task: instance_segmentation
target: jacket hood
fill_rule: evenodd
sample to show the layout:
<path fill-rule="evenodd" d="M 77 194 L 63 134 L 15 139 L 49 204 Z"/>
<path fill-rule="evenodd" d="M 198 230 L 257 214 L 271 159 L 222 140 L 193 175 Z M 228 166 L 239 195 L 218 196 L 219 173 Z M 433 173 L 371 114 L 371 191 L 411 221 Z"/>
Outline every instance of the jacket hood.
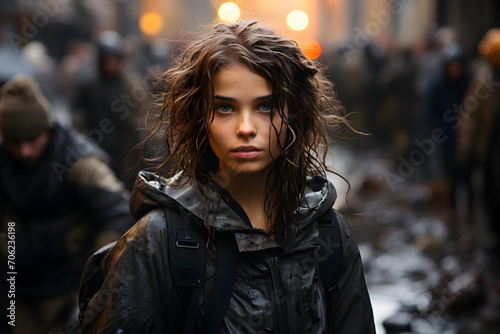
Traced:
<path fill-rule="evenodd" d="M 138 174 L 130 200 L 130 211 L 135 218 L 139 219 L 152 210 L 164 207 L 175 209 L 181 207 L 189 212 L 198 222 L 203 222 L 203 212 L 200 203 L 202 196 L 196 188 L 190 183 L 182 184 L 186 182 L 186 177 L 180 173 L 169 179 L 164 178 L 150 172 L 142 171 Z M 310 222 L 315 220 L 322 214 L 332 207 L 336 199 L 336 192 L 332 184 L 325 178 L 319 175 L 307 177 L 305 194 L 299 206 L 296 210 L 295 215 L 300 230 Z M 237 231 L 242 230 L 248 230 L 249 226 L 222 200 L 218 204 L 218 209 L 216 215 L 216 221 L 211 224 L 217 229 Z M 214 193 L 210 198 L 218 199 L 219 195 Z"/>

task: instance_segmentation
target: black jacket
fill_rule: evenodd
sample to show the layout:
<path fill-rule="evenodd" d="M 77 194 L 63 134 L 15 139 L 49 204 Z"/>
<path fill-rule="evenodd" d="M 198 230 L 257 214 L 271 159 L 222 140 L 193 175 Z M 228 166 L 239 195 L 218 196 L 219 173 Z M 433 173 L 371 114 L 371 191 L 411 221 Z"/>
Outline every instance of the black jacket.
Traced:
<path fill-rule="evenodd" d="M 278 242 L 268 237 L 264 231 L 254 228 L 224 200 L 220 202 L 213 222 L 207 222 L 218 230 L 234 232 L 240 254 L 238 272 L 234 289 L 222 328 L 222 333 L 325 333 L 327 324 L 331 320 L 334 324 L 336 333 L 374 333 L 373 315 L 364 277 L 360 255 L 347 222 L 339 216 L 343 241 L 342 272 L 336 289 L 329 296 L 320 281 L 314 261 L 314 252 L 318 244 L 318 227 L 317 218 L 333 205 L 336 197 L 334 187 L 321 176 L 309 177 L 307 191 L 296 217 L 301 233 Z M 179 176 L 167 182 L 150 173 L 140 172 L 131 200 L 131 212 L 140 219 L 134 227 L 126 233 L 110 251 L 101 264 L 101 268 L 106 276 L 101 289 L 90 301 L 82 327 L 82 333 L 118 333 L 120 329 L 127 333 L 173 333 L 176 300 L 177 296 L 170 273 L 168 256 L 166 218 L 161 206 L 176 208 L 180 205 L 189 212 L 190 220 L 202 227 L 202 214 L 197 191 L 189 184 L 179 189 L 170 185 L 182 180 L 184 176 Z M 199 328 L 206 301 L 216 276 L 216 257 L 212 247 L 208 247 L 197 322 L 195 327 Z"/>
<path fill-rule="evenodd" d="M 29 298 L 44 298 L 76 290 L 85 259 L 99 246 L 97 240 L 101 237 L 107 241 L 105 235 L 118 237 L 129 229 L 135 222 L 129 211 L 128 205 L 129 195 L 107 165 L 107 157 L 96 145 L 80 134 L 72 129 L 56 125 L 53 130 L 46 150 L 37 166 L 29 168 L 18 163 L 8 152 L 3 145 L 0 145 L 0 222 L 2 253 L 2 264 L 6 264 L 7 239 L 5 238 L 9 222 L 15 223 L 15 247 L 16 295 Z"/>

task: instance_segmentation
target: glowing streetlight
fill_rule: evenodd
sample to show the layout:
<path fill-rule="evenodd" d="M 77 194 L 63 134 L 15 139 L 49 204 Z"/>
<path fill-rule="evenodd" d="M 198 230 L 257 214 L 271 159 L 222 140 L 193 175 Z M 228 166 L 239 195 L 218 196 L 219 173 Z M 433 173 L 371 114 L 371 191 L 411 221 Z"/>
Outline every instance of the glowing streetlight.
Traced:
<path fill-rule="evenodd" d="M 228 2 L 221 4 L 218 10 L 218 14 L 219 18 L 223 21 L 232 23 L 237 21 L 239 18 L 241 14 L 240 8 L 235 3 L 229 2 Z"/>
<path fill-rule="evenodd" d="M 159 33 L 163 26 L 163 19 L 158 13 L 154 12 L 147 12 L 143 14 L 142 14 L 139 21 L 140 30 L 144 33 L 148 35 L 154 35 L 158 33 Z"/>
<path fill-rule="evenodd" d="M 297 31 L 301 31 L 305 29 L 306 29 L 309 24 L 309 18 L 307 14 L 303 11 L 299 10 L 294 10 L 289 13 L 288 14 L 286 18 L 287 25 L 292 29 Z"/>

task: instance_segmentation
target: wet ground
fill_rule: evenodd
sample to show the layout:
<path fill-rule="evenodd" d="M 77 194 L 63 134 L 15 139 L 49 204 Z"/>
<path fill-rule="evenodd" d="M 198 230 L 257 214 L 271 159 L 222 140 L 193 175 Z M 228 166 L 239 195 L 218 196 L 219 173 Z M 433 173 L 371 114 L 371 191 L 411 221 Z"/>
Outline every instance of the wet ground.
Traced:
<path fill-rule="evenodd" d="M 330 179 L 337 187 L 339 199 L 335 206 L 346 215 L 352 226 L 361 251 L 374 311 L 377 333 L 452 334 L 500 334 L 500 272 L 498 263 L 488 252 L 488 231 L 480 217 L 477 222 L 464 222 L 445 207 L 440 194 L 440 185 L 424 185 L 413 182 L 409 179 L 397 179 L 398 183 L 391 182 L 394 168 L 381 152 L 353 152 L 338 148 L 332 148 L 334 155 L 333 165 L 336 171 L 347 177 L 352 185 L 348 203 L 357 214 L 350 213 L 346 208 L 345 194 L 347 186 L 342 180 L 332 175 Z"/>

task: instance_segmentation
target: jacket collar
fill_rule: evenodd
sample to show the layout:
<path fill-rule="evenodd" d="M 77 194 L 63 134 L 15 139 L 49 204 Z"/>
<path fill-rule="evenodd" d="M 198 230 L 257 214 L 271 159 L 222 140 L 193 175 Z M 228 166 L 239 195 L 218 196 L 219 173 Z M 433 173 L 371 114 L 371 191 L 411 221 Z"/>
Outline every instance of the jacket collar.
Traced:
<path fill-rule="evenodd" d="M 143 171 L 138 174 L 137 180 L 131 195 L 130 206 L 131 213 L 138 219 L 151 210 L 165 206 L 172 209 L 183 207 L 190 215 L 190 219 L 203 226 L 203 209 L 200 204 L 202 195 L 191 183 L 186 183 L 187 177 L 180 173 L 169 179 L 163 178 L 153 173 Z M 336 198 L 336 193 L 333 185 L 320 175 L 307 177 L 306 191 L 295 213 L 297 224 L 292 226 L 291 232 L 299 236 L 284 248 L 290 249 L 311 239 L 310 233 L 301 233 L 311 228 L 316 219 L 332 207 Z M 214 199 L 211 204 L 217 207 L 216 213 L 207 217 L 208 225 L 214 226 L 216 230 L 236 232 L 236 237 L 240 251 L 255 251 L 278 246 L 277 242 L 267 236 L 265 231 L 254 229 L 237 214 L 225 201 L 220 199 L 220 195 L 212 190 L 207 190 L 209 197 Z"/>

